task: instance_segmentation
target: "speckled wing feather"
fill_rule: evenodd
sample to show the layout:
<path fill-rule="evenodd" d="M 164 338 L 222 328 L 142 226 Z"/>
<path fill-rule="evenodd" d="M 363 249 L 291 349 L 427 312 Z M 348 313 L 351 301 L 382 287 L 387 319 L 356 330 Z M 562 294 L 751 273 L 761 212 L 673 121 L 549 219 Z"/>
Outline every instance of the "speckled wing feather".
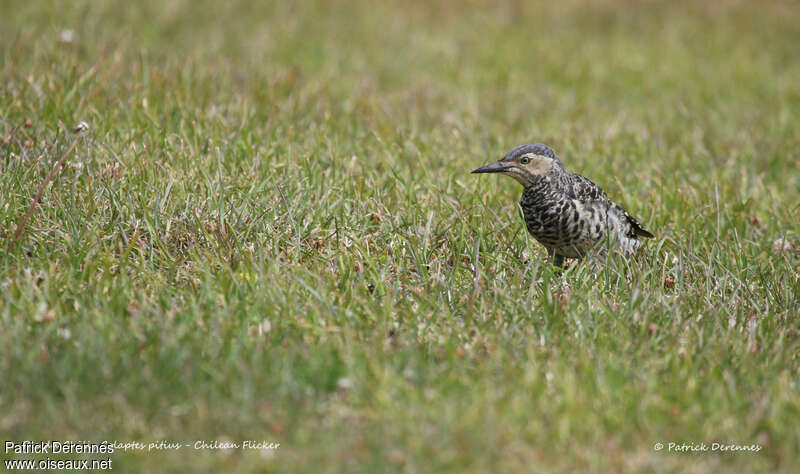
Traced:
<path fill-rule="evenodd" d="M 570 197 L 586 203 L 591 202 L 599 202 L 608 206 L 609 210 L 613 209 L 621 214 L 630 227 L 627 237 L 634 238 L 642 237 L 651 238 L 655 236 L 643 228 L 640 223 L 623 208 L 610 200 L 604 191 L 596 184 L 584 176 L 577 174 L 571 174 L 571 185 L 568 190 Z"/>
<path fill-rule="evenodd" d="M 569 182 L 570 185 L 567 188 L 567 193 L 569 197 L 586 203 L 598 201 L 605 203 L 610 203 L 610 199 L 600 187 L 590 180 L 582 175 L 570 173 Z"/>

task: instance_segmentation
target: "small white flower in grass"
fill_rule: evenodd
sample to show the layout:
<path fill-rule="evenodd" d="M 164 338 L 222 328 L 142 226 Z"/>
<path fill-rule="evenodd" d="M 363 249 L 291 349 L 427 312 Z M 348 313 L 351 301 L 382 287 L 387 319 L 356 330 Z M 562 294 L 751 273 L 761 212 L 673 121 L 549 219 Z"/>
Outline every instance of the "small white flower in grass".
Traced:
<path fill-rule="evenodd" d="M 89 129 L 89 125 L 84 121 L 79 121 L 73 128 L 73 133 L 82 133 L 88 130 Z"/>
<path fill-rule="evenodd" d="M 74 30 L 69 29 L 60 31 L 59 40 L 61 43 L 70 44 L 74 42 L 76 38 L 76 34 Z"/>
<path fill-rule="evenodd" d="M 337 387 L 344 390 L 349 389 L 352 387 L 352 383 L 350 379 L 345 377 L 344 377 L 337 379 Z"/>
<path fill-rule="evenodd" d="M 777 239 L 773 241 L 773 248 L 776 253 L 779 254 L 791 251 L 792 250 L 792 246 L 791 242 L 784 237 Z"/>
<path fill-rule="evenodd" d="M 264 319 L 258 326 L 258 330 L 259 336 L 263 335 L 271 331 L 271 324 L 269 320 L 268 319 Z"/>

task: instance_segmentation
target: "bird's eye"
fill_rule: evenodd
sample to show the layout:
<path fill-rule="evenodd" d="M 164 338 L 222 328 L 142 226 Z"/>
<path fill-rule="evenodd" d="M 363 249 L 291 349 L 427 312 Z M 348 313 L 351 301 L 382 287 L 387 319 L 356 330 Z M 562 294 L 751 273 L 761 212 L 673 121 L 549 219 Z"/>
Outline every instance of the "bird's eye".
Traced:
<path fill-rule="evenodd" d="M 530 162 L 530 158 L 526 156 L 526 157 L 521 158 L 520 163 L 524 165 L 526 165 Z"/>

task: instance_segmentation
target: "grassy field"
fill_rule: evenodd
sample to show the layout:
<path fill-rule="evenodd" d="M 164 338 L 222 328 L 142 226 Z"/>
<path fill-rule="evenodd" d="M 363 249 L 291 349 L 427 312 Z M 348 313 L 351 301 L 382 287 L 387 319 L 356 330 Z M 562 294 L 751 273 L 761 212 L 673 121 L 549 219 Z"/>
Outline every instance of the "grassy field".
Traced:
<path fill-rule="evenodd" d="M 0 2 L 0 439 L 168 442 L 191 444 L 175 451 L 119 450 L 111 456 L 116 472 L 568 472 L 797 472 L 800 418 L 800 6 L 796 3 L 603 1 L 584 3 L 399 2 L 33 1 Z M 468 172 L 531 140 L 551 144 L 568 168 L 592 178 L 657 236 L 633 259 L 612 258 L 596 273 L 588 265 L 573 265 L 560 282 L 519 219 L 517 183 Z M 194 450 L 195 440 L 241 442 L 248 439 L 281 443 L 273 450 Z M 760 445 L 759 452 L 669 452 L 669 443 Z M 51 179 L 19 239 L 13 238 L 38 189 L 74 140 L 75 147 Z M 91 127 L 81 135 L 71 130 L 81 120 Z"/>

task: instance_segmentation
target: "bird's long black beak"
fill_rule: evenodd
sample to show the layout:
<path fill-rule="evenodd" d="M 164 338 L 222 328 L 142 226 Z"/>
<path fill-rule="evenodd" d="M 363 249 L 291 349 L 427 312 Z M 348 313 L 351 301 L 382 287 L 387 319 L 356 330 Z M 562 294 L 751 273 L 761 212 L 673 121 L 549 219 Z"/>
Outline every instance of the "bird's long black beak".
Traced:
<path fill-rule="evenodd" d="M 511 168 L 500 162 L 496 162 L 479 168 L 472 171 L 472 173 L 498 173 L 503 172 Z"/>

